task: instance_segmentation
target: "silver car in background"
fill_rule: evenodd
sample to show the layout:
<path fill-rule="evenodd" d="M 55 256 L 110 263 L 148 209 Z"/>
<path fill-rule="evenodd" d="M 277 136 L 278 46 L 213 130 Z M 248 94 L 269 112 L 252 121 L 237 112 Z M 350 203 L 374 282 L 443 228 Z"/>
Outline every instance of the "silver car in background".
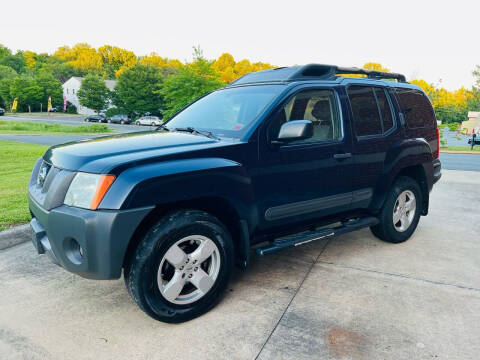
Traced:
<path fill-rule="evenodd" d="M 158 126 L 162 124 L 163 124 L 163 122 L 159 117 L 155 116 L 143 116 L 135 121 L 135 124 L 138 125 L 143 125 Z"/>

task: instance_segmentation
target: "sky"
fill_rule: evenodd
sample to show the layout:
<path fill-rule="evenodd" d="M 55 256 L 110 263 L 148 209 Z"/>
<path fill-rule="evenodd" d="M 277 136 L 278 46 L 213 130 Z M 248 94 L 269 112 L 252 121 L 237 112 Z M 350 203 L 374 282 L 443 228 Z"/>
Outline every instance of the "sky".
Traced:
<path fill-rule="evenodd" d="M 288 1 L 250 0 L 157 1 L 89 0 L 70 1 L 60 0 L 18 0 L 1 2 L 0 42 L 12 50 L 28 50 L 52 53 L 60 46 L 86 42 L 95 47 L 109 44 L 132 50 L 139 56 L 155 52 L 164 57 L 191 60 L 192 46 L 200 45 L 206 58 L 213 59 L 225 52 L 231 53 L 237 61 L 245 58 L 281 66 L 312 63 L 334 64 L 344 66 L 361 66 L 367 62 L 378 62 L 392 71 L 405 74 L 408 79 L 421 78 L 450 90 L 463 86 L 469 88 L 475 83 L 471 72 L 480 61 L 480 0 L 433 1 L 427 0 L 378 1 L 362 0 L 311 1 L 301 0 Z"/>

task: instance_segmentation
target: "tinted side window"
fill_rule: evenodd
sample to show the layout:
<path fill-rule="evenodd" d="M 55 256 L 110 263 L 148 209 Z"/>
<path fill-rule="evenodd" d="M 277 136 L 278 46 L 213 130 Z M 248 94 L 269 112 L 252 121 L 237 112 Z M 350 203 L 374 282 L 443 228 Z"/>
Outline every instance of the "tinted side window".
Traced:
<path fill-rule="evenodd" d="M 400 88 L 396 88 L 396 92 L 398 96 L 401 107 L 406 119 L 407 125 L 409 128 L 432 127 L 435 123 L 435 117 L 433 109 L 427 97 L 421 92 L 417 90 Z"/>
<path fill-rule="evenodd" d="M 383 131 L 385 132 L 389 130 L 393 127 L 393 121 L 391 108 L 384 90 L 379 88 L 375 88 L 375 92 L 379 106 L 382 117 L 383 123 Z"/>
<path fill-rule="evenodd" d="M 276 139 L 282 125 L 286 122 L 294 120 L 312 120 L 314 133 L 312 138 L 294 142 L 295 143 L 302 143 L 320 141 L 337 140 L 342 138 L 342 129 L 337 100 L 334 91 L 330 90 L 309 90 L 302 91 L 293 96 L 274 116 L 268 128 L 268 135 L 269 139 Z"/>
<path fill-rule="evenodd" d="M 351 105 L 354 121 L 354 125 L 357 136 L 361 136 L 382 134 L 382 126 L 377 105 L 372 88 L 364 86 L 350 86 L 347 90 Z"/>

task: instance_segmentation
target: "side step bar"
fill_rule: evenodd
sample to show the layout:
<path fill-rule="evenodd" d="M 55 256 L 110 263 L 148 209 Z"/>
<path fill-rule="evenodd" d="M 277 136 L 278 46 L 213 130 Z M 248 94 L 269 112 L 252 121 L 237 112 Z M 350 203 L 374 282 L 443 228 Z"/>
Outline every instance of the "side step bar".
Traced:
<path fill-rule="evenodd" d="M 320 230 L 303 233 L 294 235 L 276 240 L 262 247 L 256 248 L 256 255 L 263 256 L 288 248 L 299 246 L 310 242 L 343 234 L 358 230 L 366 227 L 370 227 L 378 224 L 379 222 L 378 218 L 374 217 L 366 217 L 356 220 L 346 222 L 339 226 L 331 228 L 324 228 Z"/>

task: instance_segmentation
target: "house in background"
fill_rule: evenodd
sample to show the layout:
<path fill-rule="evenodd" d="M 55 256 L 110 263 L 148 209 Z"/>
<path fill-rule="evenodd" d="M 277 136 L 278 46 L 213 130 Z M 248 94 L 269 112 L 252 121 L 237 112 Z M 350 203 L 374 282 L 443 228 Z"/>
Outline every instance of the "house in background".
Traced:
<path fill-rule="evenodd" d="M 78 114 L 89 115 L 95 114 L 95 110 L 80 105 L 77 93 L 81 86 L 83 79 L 82 77 L 72 77 L 62 85 L 64 99 L 65 99 L 72 104 L 76 106 Z M 107 87 L 110 91 L 114 90 L 116 84 L 116 80 L 104 80 Z M 109 109 L 112 105 L 107 106 Z"/>
<path fill-rule="evenodd" d="M 468 135 L 469 134 L 474 132 L 479 133 L 480 133 L 480 112 L 469 111 L 468 114 L 468 121 L 463 121 L 462 124 L 462 129 L 466 129 Z"/>

